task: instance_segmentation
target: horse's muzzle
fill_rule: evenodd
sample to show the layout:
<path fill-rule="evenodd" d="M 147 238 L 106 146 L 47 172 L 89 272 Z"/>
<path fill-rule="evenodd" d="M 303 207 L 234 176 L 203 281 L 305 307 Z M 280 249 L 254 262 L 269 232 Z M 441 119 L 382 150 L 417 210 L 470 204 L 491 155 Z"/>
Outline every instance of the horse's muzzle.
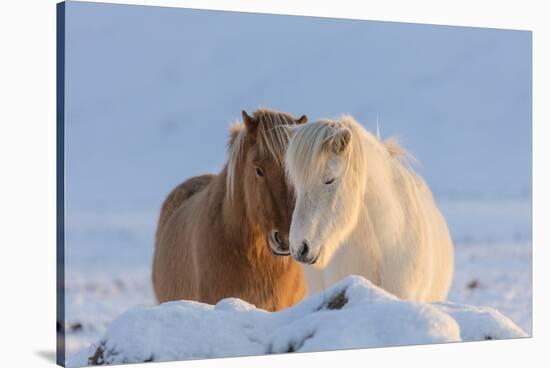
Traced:
<path fill-rule="evenodd" d="M 305 264 L 312 265 L 316 263 L 318 259 L 321 252 L 318 252 L 313 258 L 311 255 L 311 247 L 305 239 L 297 253 L 292 256 L 298 261 Z"/>

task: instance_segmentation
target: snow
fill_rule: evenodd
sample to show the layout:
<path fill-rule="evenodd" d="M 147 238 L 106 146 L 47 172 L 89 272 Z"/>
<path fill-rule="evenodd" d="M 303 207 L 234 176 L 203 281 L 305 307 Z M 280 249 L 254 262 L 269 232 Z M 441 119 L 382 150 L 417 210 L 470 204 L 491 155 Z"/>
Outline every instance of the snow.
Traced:
<path fill-rule="evenodd" d="M 242 300 L 231 298 L 222 300 L 215 306 L 189 301 L 181 301 L 165 303 L 158 306 L 134 308 L 114 320 L 100 341 L 72 357 L 67 364 L 72 367 L 88 365 L 88 359 L 95 356 L 95 363 L 112 364 L 239 356 L 291 352 L 309 352 L 342 349 L 395 346 L 526 337 L 526 333 L 507 318 L 494 309 L 450 303 L 425 304 L 401 300 L 385 292 L 360 276 L 349 276 L 324 292 L 309 297 L 293 307 L 273 313 L 258 309 Z"/>
<path fill-rule="evenodd" d="M 67 354 L 71 355 L 97 341 L 106 333 L 108 323 L 129 309 L 138 306 L 150 306 L 155 304 L 150 277 L 153 237 L 157 212 L 153 211 L 143 212 L 111 212 L 94 215 L 85 214 L 72 218 L 69 227 L 72 241 L 66 267 L 66 320 L 69 325 L 78 323 L 82 325 L 81 329 L 67 332 Z M 530 334 L 532 330 L 532 302 L 530 221 L 524 220 L 530 216 L 530 203 L 523 201 L 446 200 L 441 202 L 440 206 L 448 221 L 455 243 L 455 272 L 449 300 L 457 303 L 492 307 L 504 314 Z"/>
<path fill-rule="evenodd" d="M 230 122 L 242 111 L 264 106 L 297 114 L 307 113 L 310 120 L 350 113 L 374 132 L 378 117 L 383 139 L 395 134 L 422 164 L 417 169 L 426 178 L 448 223 L 455 243 L 455 276 L 448 300 L 455 303 L 494 308 L 531 335 L 532 331 L 531 72 L 531 35 L 527 32 L 459 27 L 424 26 L 386 22 L 364 22 L 161 8 L 70 2 L 67 7 L 65 217 L 65 265 L 67 357 L 107 336 L 110 323 L 129 310 L 156 310 L 150 277 L 155 228 L 160 204 L 166 194 L 185 177 L 219 171 L 225 159 L 225 146 Z M 301 322 L 290 318 L 278 328 L 283 345 L 295 336 L 291 327 Z M 447 312 L 443 304 L 434 308 L 462 324 L 458 306 Z M 222 309 L 248 308 L 236 301 L 224 301 L 215 311 Z M 462 338 L 478 337 L 461 330 Z M 314 343 L 313 339 L 304 343 L 303 350 Z M 177 315 L 178 305 L 170 307 Z"/>
<path fill-rule="evenodd" d="M 508 243 L 488 243 L 460 244 L 456 245 L 455 273 L 452 287 L 448 299 L 453 301 L 483 306 L 484 305 L 490 306 L 500 311 L 517 323 L 528 333 L 532 333 L 532 246 L 530 242 L 510 242 Z"/>

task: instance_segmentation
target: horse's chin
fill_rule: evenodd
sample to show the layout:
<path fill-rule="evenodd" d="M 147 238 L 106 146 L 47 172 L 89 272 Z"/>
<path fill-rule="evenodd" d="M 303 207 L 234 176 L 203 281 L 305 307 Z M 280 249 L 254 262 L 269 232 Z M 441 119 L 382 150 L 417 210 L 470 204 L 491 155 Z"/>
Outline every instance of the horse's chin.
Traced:
<path fill-rule="evenodd" d="M 317 256 L 309 265 L 316 269 L 320 270 L 325 268 L 327 264 L 326 257 L 325 258 L 326 253 L 322 247 L 319 251 Z"/>
<path fill-rule="evenodd" d="M 309 265 L 315 269 L 319 270 L 323 270 L 325 267 L 327 265 L 323 262 L 317 261 Z"/>

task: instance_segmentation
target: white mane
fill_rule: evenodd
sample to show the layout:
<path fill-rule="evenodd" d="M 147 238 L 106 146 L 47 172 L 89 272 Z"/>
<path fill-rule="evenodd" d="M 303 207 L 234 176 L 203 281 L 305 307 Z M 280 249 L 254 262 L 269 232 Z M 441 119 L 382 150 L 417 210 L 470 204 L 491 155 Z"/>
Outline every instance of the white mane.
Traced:
<path fill-rule="evenodd" d="M 294 133 L 286 154 L 286 171 L 296 182 L 306 185 L 319 177 L 330 154 L 332 145 L 339 142 L 333 142 L 339 129 L 345 128 L 351 132 L 353 138 L 349 143 L 349 149 L 344 152 L 347 163 L 345 179 L 357 181 L 357 177 L 365 177 L 372 176 L 376 177 L 376 183 L 373 183 L 374 187 L 367 185 L 367 190 L 377 190 L 379 195 L 388 196 L 386 189 L 391 187 L 390 183 L 395 173 L 406 181 L 414 181 L 418 180 L 409 163 L 416 162 L 415 158 L 402 147 L 396 138 L 390 138 L 385 141 L 367 131 L 350 115 L 345 115 L 337 120 L 326 119 L 294 128 Z"/>
<path fill-rule="evenodd" d="M 294 129 L 294 134 L 286 154 L 286 169 L 289 175 L 296 181 L 306 186 L 321 175 L 326 162 L 330 155 L 332 145 L 342 143 L 334 141 L 339 139 L 337 134 L 339 130 L 345 124 L 330 120 L 325 120 L 308 124 Z M 359 171 L 364 168 L 363 155 L 360 151 L 363 147 L 352 140 L 350 149 L 345 152 L 346 160 L 349 164 L 347 169 L 353 168 Z"/>
<path fill-rule="evenodd" d="M 397 179 L 406 189 L 415 186 L 419 179 L 407 163 L 415 159 L 405 149 L 401 147 L 396 139 L 391 138 L 384 142 L 378 137 L 365 130 L 353 117 L 346 115 L 337 120 L 331 120 L 327 119 L 297 127 L 287 150 L 286 159 L 286 167 L 288 174 L 297 183 L 306 186 L 321 175 L 321 171 L 330 155 L 333 139 L 339 129 L 345 128 L 350 131 L 353 137 L 349 143 L 349 148 L 345 151 L 344 156 L 347 163 L 344 180 L 348 181 L 346 193 L 350 200 L 360 200 L 364 197 L 375 198 L 371 205 L 376 207 L 378 203 L 385 203 L 387 220 L 391 228 L 398 229 L 404 220 L 405 209 L 394 193 L 394 183 Z M 410 189 L 405 192 L 412 194 Z M 409 202 L 409 198 L 404 199 Z"/>
<path fill-rule="evenodd" d="M 312 214 L 297 204 L 295 212 L 304 218 L 293 218 L 291 234 L 293 238 L 293 228 L 307 236 L 321 225 L 311 220 L 316 217 L 331 227 L 330 244 L 324 245 L 326 253 L 334 255 L 324 273 L 324 285 L 327 277 L 331 283 L 353 273 L 361 274 L 398 296 L 421 300 L 440 299 L 446 296 L 452 270 L 452 245 L 445 221 L 436 207 L 431 193 L 424 180 L 413 171 L 409 163 L 415 159 L 393 139 L 383 141 L 366 130 L 350 116 L 346 115 L 336 120 L 323 120 L 295 128 L 286 156 L 287 172 L 293 183 L 304 192 L 324 189 L 314 184 L 322 176 L 325 165 L 340 143 L 334 140 L 343 129 L 349 130 L 351 137 L 342 155 L 346 165 L 337 190 L 343 198 L 344 208 L 319 208 L 319 200 L 312 211 L 321 212 Z M 317 291 L 322 286 L 312 281 L 312 275 L 319 272 L 307 267 L 308 281 L 311 291 Z M 445 271 L 437 271 L 440 282 L 424 277 L 439 267 L 448 267 Z M 362 207 L 353 211 L 357 202 Z M 309 193 L 313 197 L 321 194 Z M 434 265 L 437 261 L 444 266 Z"/>

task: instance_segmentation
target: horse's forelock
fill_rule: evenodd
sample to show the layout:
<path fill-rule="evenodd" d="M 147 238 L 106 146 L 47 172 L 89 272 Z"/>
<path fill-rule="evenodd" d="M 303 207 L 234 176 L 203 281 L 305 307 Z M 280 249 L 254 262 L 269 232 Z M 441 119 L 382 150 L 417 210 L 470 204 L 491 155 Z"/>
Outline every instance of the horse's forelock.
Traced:
<path fill-rule="evenodd" d="M 286 126 L 295 124 L 295 120 L 290 115 L 282 113 L 268 113 L 261 111 L 262 113 L 258 114 L 258 121 L 257 144 L 261 155 L 270 157 L 282 168 L 284 164 L 284 158 L 290 137 L 288 130 L 284 127 Z"/>
<path fill-rule="evenodd" d="M 320 176 L 331 151 L 343 144 L 340 134 L 343 129 L 347 129 L 344 125 L 339 122 L 328 120 L 321 120 L 321 121 L 304 125 L 296 129 L 288 148 L 286 156 L 286 164 L 288 175 L 293 178 L 296 182 L 306 185 Z M 346 153 L 347 162 L 350 158 L 349 153 Z"/>
<path fill-rule="evenodd" d="M 282 169 L 284 166 L 284 158 L 290 137 L 289 133 L 285 126 L 297 124 L 295 120 L 291 115 L 280 112 L 276 112 L 266 109 L 259 109 L 253 113 L 253 117 L 258 123 L 255 140 L 254 139 L 260 154 L 272 158 Z M 231 128 L 230 132 L 231 136 L 228 151 L 228 163 L 227 186 L 228 194 L 232 197 L 235 190 L 235 180 L 238 164 L 242 158 L 244 147 L 246 140 L 246 130 L 242 123 L 236 123 Z"/>

